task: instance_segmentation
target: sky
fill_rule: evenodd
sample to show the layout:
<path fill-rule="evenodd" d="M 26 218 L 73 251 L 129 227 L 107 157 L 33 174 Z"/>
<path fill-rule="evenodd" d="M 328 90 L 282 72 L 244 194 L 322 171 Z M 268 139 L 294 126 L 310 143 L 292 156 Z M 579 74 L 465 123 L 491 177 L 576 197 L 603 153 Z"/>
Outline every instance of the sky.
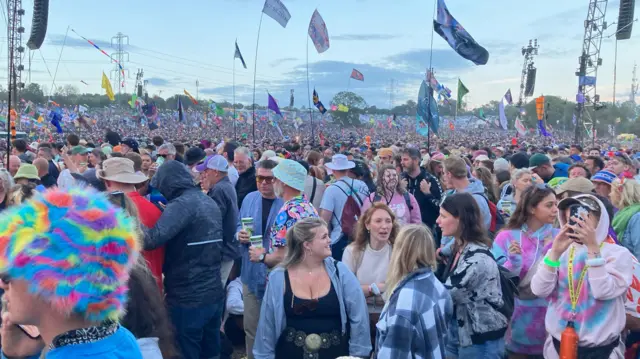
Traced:
<path fill-rule="evenodd" d="M 326 105 L 336 93 L 349 89 L 362 96 L 368 104 L 383 108 L 400 105 L 410 99 L 415 100 L 426 69 L 431 64 L 439 81 L 455 92 L 459 77 L 470 91 L 466 98 L 468 107 L 472 108 L 502 97 L 511 88 L 514 99 L 518 98 L 523 60 L 521 49 L 531 39 L 538 39 L 540 47 L 535 63 L 538 70 L 534 96 L 553 95 L 574 100 L 578 81 L 575 75 L 581 50 L 588 0 L 490 0 L 447 0 L 449 11 L 490 54 L 488 65 L 478 66 L 458 56 L 441 37 L 431 32 L 435 0 L 362 0 L 336 1 L 282 0 L 292 15 L 286 29 L 267 16 L 263 17 L 256 57 L 256 47 L 263 0 L 192 0 L 181 2 L 163 0 L 121 1 L 51 0 L 46 41 L 40 49 L 27 54 L 31 59 L 31 81 L 42 84 L 50 93 L 55 75 L 55 86 L 74 85 L 82 92 L 104 93 L 100 86 L 102 71 L 111 77 L 115 92 L 119 90 L 111 61 L 68 28 L 94 41 L 109 54 L 118 51 L 111 46 L 112 38 L 120 33 L 128 36 L 127 53 L 123 66 L 127 70 L 126 91 L 133 90 L 137 69 L 143 69 L 149 94 L 168 97 L 185 89 L 196 97 L 232 102 L 235 82 L 235 102 L 250 104 L 253 98 L 254 68 L 257 64 L 256 103 L 267 105 L 267 90 L 283 105 L 288 105 L 290 90 L 294 90 L 296 107 L 309 106 L 309 90 L 316 89 Z M 640 23 L 635 22 L 631 39 L 618 42 L 616 97 L 618 101 L 629 99 L 634 62 L 640 63 Z M 604 102 L 613 98 L 615 36 L 603 41 L 600 55 L 604 62 L 598 72 L 598 92 Z M 307 34 L 309 21 L 316 7 L 325 20 L 330 38 L 330 49 L 321 54 L 317 53 Z M 33 0 L 23 0 L 25 43 L 30 32 Z M 617 21 L 620 0 L 609 0 L 606 18 L 609 25 Z M 0 32 L 0 56 L 7 56 L 7 34 L 5 26 Z M 236 39 L 247 64 L 247 70 L 233 56 Z M 364 73 L 365 82 L 348 80 L 353 67 Z M 7 82 L 6 62 L 0 68 L 0 81 Z M 636 2 L 635 17 L 640 17 L 640 2 Z M 22 82 L 28 83 L 29 76 L 25 69 Z M 614 24 L 604 34 L 614 34 Z M 29 59 L 25 57 L 25 68 L 29 69 Z M 6 9 L 6 0 L 0 0 L 2 7 Z"/>

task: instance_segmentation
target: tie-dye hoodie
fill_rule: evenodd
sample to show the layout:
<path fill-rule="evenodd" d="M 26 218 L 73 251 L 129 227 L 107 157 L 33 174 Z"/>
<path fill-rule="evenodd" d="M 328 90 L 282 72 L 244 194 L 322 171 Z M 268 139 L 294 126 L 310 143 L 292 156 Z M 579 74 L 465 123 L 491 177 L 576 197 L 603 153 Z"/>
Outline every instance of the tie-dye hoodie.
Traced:
<path fill-rule="evenodd" d="M 499 263 L 522 279 L 526 276 L 535 262 L 543 257 L 551 247 L 552 241 L 559 231 L 549 224 L 543 226 L 536 231 L 530 231 L 525 223 L 519 230 L 503 230 L 496 237 L 493 244 L 492 252 Z M 546 337 L 546 331 L 544 325 L 544 319 L 548 305 L 547 299 L 543 298 L 526 299 L 516 298 L 514 310 L 505 338 L 505 345 L 508 350 L 515 353 L 533 355 L 541 355 Z M 510 254 L 508 248 L 514 241 L 520 244 L 523 254 Z"/>
<path fill-rule="evenodd" d="M 601 246 L 601 255 L 606 261 L 605 266 L 589 267 L 579 294 L 574 322 L 579 338 L 579 347 L 593 347 L 607 345 L 620 336 L 625 324 L 625 294 L 632 281 L 633 267 L 633 257 L 627 249 L 621 246 L 604 242 Z M 568 261 L 571 248 L 575 247 L 575 258 L 573 266 L 573 285 L 577 286 L 581 272 L 585 268 L 587 257 L 587 248 L 574 242 L 560 257 L 560 267 L 553 272 L 545 265 L 541 263 L 531 282 L 532 292 L 539 297 L 548 299 L 549 305 L 545 320 L 545 328 L 550 335 L 545 342 L 544 357 L 550 359 L 559 358 L 553 343 L 552 337 L 559 340 L 567 324 L 571 319 L 571 303 L 568 282 Z M 596 231 L 596 238 L 601 244 L 606 239 L 609 226 L 609 219 L 604 205 L 592 195 L 578 195 L 576 199 L 587 197 L 597 202 L 602 212 Z M 622 359 L 624 347 L 622 343 L 613 352 L 609 358 Z M 566 221 L 564 211 L 559 211 L 559 221 L 562 226 Z"/>

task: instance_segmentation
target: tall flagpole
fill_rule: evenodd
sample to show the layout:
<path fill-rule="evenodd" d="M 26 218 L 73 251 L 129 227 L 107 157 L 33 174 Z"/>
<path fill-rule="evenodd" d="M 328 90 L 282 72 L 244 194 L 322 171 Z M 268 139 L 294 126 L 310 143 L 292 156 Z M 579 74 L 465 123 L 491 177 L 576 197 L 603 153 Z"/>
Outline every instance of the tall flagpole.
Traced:
<path fill-rule="evenodd" d="M 255 108 L 256 84 L 257 66 L 257 62 L 259 43 L 261 27 L 262 22 L 263 18 L 264 12 L 261 12 L 261 16 L 260 18 L 257 39 L 256 44 L 256 48 L 254 64 L 254 76 L 253 93 L 252 116 L 252 133 L 253 141 L 255 144 L 255 121 L 256 123 L 255 114 Z"/>
<path fill-rule="evenodd" d="M 234 140 L 237 140 L 236 129 L 236 111 L 235 90 L 235 66 L 236 62 L 235 58 L 235 50 L 234 48 L 233 68 L 233 97 L 233 105 L 232 103 L 233 109 L 233 124 L 234 136 Z M 237 47 L 237 38 L 235 46 Z M 254 90 L 255 92 L 255 87 Z"/>
<path fill-rule="evenodd" d="M 307 75 L 308 97 L 308 104 L 310 116 L 311 132 L 311 145 L 314 146 L 315 144 L 314 128 L 313 123 L 313 113 L 311 107 L 311 94 L 310 90 L 309 69 L 309 37 L 307 34 L 306 51 L 306 59 Z"/>
<path fill-rule="evenodd" d="M 433 70 L 432 66 L 433 52 L 434 29 L 432 25 L 431 42 L 430 49 L 429 72 L 431 72 L 431 76 L 433 76 Z M 430 110 L 430 103 L 432 99 L 432 91 L 431 86 L 430 82 L 427 84 L 431 90 L 426 92 L 428 92 L 427 107 L 427 111 L 428 117 L 432 117 L 433 115 Z M 432 129 L 429 123 L 431 118 L 427 118 L 427 127 L 428 131 L 427 142 L 427 148 L 430 155 L 430 143 L 431 131 Z M 435 20 L 437 8 L 437 0 L 434 0 L 434 9 L 432 18 Z"/>

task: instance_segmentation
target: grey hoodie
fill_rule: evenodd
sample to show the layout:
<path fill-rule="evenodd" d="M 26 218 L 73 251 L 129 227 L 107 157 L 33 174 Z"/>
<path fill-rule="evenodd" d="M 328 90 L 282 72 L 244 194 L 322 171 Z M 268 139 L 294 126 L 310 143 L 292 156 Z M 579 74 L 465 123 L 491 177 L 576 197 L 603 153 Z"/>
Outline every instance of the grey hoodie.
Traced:
<path fill-rule="evenodd" d="M 478 205 L 483 221 L 483 228 L 489 230 L 491 223 L 491 213 L 489 207 L 488 200 L 484 194 L 484 186 L 481 181 L 474 178 L 469 179 L 469 184 L 463 192 L 472 194 Z M 451 256 L 451 248 L 454 238 L 450 236 L 444 236 L 441 241 L 442 245 L 441 253 L 447 256 Z M 446 193 L 446 195 L 443 199 L 450 195 L 457 193 L 456 190 L 451 190 Z"/>

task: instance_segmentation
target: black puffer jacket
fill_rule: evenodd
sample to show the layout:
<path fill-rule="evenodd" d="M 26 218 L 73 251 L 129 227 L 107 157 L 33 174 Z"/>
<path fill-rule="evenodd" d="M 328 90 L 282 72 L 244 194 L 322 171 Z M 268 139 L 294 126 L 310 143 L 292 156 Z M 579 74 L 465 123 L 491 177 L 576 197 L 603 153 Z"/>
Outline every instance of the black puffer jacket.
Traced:
<path fill-rule="evenodd" d="M 222 232 L 222 222 L 220 210 L 216 202 L 194 186 L 192 178 L 187 168 L 179 161 L 168 161 L 161 166 L 151 182 L 152 186 L 158 189 L 168 202 L 162 215 L 154 227 L 145 231 L 144 249 L 153 249 L 166 244 L 166 252 L 163 270 L 165 276 L 164 281 L 166 300 L 169 305 L 196 306 L 224 301 L 224 291 L 222 287 L 220 270 L 221 262 Z"/>
<path fill-rule="evenodd" d="M 256 169 L 252 166 L 243 173 L 239 175 L 239 177 L 235 187 L 237 195 L 237 202 L 238 208 L 241 208 L 242 203 L 247 194 L 252 192 L 257 191 L 256 174 Z"/>
<path fill-rule="evenodd" d="M 407 189 L 416 199 L 419 205 L 423 223 L 430 228 L 434 227 L 436 220 L 439 215 L 439 206 L 441 201 L 442 191 L 440 184 L 436 177 L 427 172 L 424 168 L 421 168 L 421 173 L 415 178 L 411 178 L 405 171 L 401 176 L 408 181 Z M 420 184 L 422 180 L 426 180 L 430 185 L 430 194 L 426 195 L 420 190 Z"/>

